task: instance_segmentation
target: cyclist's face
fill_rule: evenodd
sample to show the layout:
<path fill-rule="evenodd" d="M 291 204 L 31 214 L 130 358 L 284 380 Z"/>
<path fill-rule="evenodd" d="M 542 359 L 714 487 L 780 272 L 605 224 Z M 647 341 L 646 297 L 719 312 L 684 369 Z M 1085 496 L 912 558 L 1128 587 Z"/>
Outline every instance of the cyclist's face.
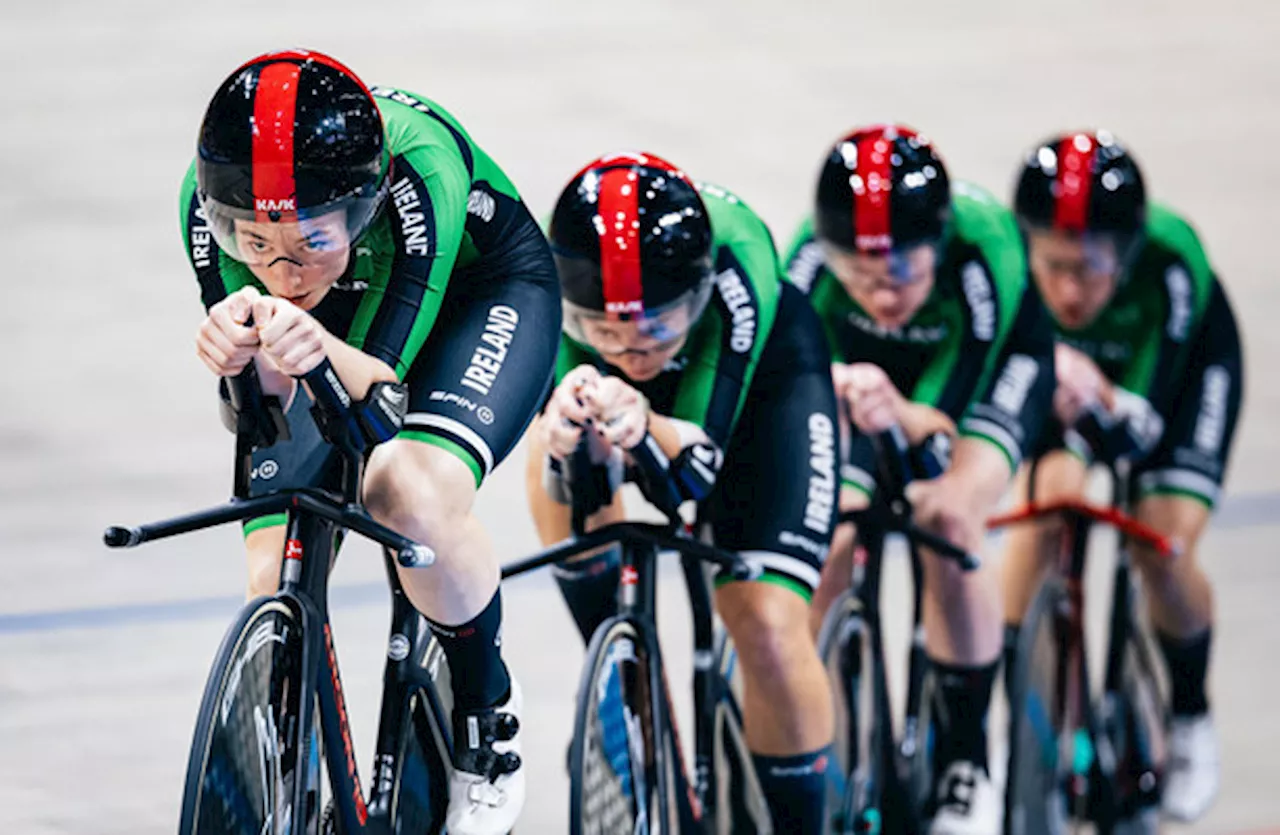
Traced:
<path fill-rule="evenodd" d="M 829 246 L 824 248 L 827 262 L 848 294 L 880 325 L 889 328 L 897 328 L 906 324 L 924 304 L 933 288 L 935 280 L 936 250 L 932 244 L 922 244 L 887 256 L 848 252 Z"/>
<path fill-rule="evenodd" d="M 346 270 L 350 253 L 350 241 L 343 210 L 296 222 L 261 223 L 236 219 L 234 229 L 236 239 L 243 261 L 273 296 L 285 298 L 304 310 L 313 308 Z"/>
<path fill-rule="evenodd" d="M 602 356 L 606 362 L 620 370 L 630 380 L 640 382 L 651 380 L 660 374 L 668 362 L 673 360 L 685 343 L 690 323 L 688 307 L 681 306 L 654 319 L 634 321 L 617 321 L 586 319 L 582 321 L 583 335 L 588 344 Z"/>
<path fill-rule="evenodd" d="M 1084 237 L 1059 231 L 1033 230 L 1028 235 L 1030 267 L 1044 302 L 1058 323 L 1069 329 L 1078 329 L 1092 323 L 1114 295 L 1120 270 L 1119 255 L 1114 241 L 1107 237 Z"/>

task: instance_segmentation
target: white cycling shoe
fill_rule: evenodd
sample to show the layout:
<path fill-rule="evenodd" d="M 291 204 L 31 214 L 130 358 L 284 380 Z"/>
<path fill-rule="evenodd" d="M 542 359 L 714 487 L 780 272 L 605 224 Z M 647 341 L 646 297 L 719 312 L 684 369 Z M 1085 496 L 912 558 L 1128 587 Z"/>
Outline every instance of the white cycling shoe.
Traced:
<path fill-rule="evenodd" d="M 958 761 L 948 766 L 937 785 L 936 810 L 928 831 L 930 835 L 1000 835 L 1003 815 L 1002 799 L 986 770 L 970 762 Z"/>
<path fill-rule="evenodd" d="M 450 778 L 446 831 L 451 835 L 505 835 L 512 829 L 524 805 L 526 792 L 525 774 L 520 756 L 520 717 L 522 709 L 522 695 L 518 683 L 511 677 L 509 698 L 506 703 L 490 709 L 462 714 L 454 719 L 455 747 L 454 770 Z"/>
<path fill-rule="evenodd" d="M 1162 794 L 1162 812 L 1170 819 L 1186 822 L 1198 819 L 1207 812 L 1217 795 L 1220 786 L 1219 749 L 1217 735 L 1210 714 L 1194 717 L 1173 717 L 1168 732 L 1168 762 Z"/>

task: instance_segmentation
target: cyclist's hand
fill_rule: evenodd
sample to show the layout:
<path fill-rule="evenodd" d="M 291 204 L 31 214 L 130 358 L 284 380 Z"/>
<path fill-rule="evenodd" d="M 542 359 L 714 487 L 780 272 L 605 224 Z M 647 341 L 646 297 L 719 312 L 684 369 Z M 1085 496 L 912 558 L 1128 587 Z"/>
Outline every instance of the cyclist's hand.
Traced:
<path fill-rule="evenodd" d="M 243 287 L 211 307 L 197 334 L 196 345 L 198 356 L 215 375 L 226 377 L 238 375 L 258 352 L 260 344 L 258 330 L 245 325 L 260 294 L 255 287 Z"/>
<path fill-rule="evenodd" d="M 1055 361 L 1057 384 L 1054 396 L 1054 406 L 1056 417 L 1066 426 L 1072 426 L 1087 409 L 1099 403 L 1109 410 L 1114 406 L 1114 394 L 1112 386 L 1091 358 L 1078 350 L 1059 342 L 1055 347 Z"/>
<path fill-rule="evenodd" d="M 593 365 L 583 364 L 568 372 L 554 391 L 545 410 L 541 424 L 544 442 L 551 456 L 562 461 L 570 456 L 578 444 L 583 431 L 591 416 L 582 399 L 583 392 L 594 386 L 601 376 Z"/>
<path fill-rule="evenodd" d="M 833 376 L 839 376 L 837 394 L 848 406 L 851 418 L 859 430 L 866 434 L 876 434 L 887 430 L 900 421 L 906 401 L 883 370 L 872 363 L 855 363 L 841 368 L 837 373 L 833 367 Z"/>
<path fill-rule="evenodd" d="M 934 434 L 942 433 L 953 439 L 956 435 L 956 427 L 951 418 L 941 411 L 927 404 L 903 400 L 899 413 L 899 422 L 911 446 L 919 445 Z"/>
<path fill-rule="evenodd" d="M 618 377 L 603 377 L 583 393 L 583 399 L 604 439 L 624 450 L 632 449 L 642 441 L 648 429 L 649 404 L 644 395 Z"/>
<path fill-rule="evenodd" d="M 326 356 L 322 338 L 325 332 L 322 326 L 310 315 L 285 299 L 273 297 L 260 297 L 253 303 L 253 313 L 261 344 L 261 350 L 281 372 L 292 377 L 301 377 L 315 368 Z"/>

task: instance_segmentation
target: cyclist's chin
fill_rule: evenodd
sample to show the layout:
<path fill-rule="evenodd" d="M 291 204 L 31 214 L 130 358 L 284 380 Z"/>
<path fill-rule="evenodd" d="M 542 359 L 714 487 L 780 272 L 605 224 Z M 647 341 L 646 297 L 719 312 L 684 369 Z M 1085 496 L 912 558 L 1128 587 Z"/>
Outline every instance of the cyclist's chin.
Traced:
<path fill-rule="evenodd" d="M 1053 310 L 1053 315 L 1059 325 L 1068 330 L 1078 330 L 1086 327 L 1093 322 L 1099 311 L 1091 311 L 1082 306 L 1067 306 Z"/>
<path fill-rule="evenodd" d="M 662 371 L 666 363 L 666 356 L 655 357 L 633 358 L 625 357 L 612 362 L 629 380 L 636 382 L 647 382 L 657 377 Z"/>

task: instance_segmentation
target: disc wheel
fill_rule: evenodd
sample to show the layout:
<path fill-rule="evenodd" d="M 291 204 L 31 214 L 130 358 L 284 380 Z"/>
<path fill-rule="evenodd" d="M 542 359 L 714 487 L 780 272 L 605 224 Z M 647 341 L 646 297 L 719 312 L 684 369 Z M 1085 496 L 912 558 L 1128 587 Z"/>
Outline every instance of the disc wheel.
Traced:
<path fill-rule="evenodd" d="M 303 676 L 301 627 L 295 613 L 280 600 L 262 599 L 248 605 L 226 635 L 217 656 L 202 701 L 191 750 L 180 821 L 180 835 L 285 835 L 293 832 L 295 817 L 305 817 L 304 831 L 315 832 L 320 824 L 319 794 L 315 786 L 315 734 L 299 732 L 299 709 Z M 298 795 L 307 808 L 293 808 Z"/>
<path fill-rule="evenodd" d="M 829 832 L 877 832 L 881 828 L 887 784 L 886 753 L 889 749 L 892 722 L 877 698 L 877 684 L 882 674 L 873 644 L 873 634 L 863 615 L 861 603 L 849 591 L 836 599 L 827 613 L 818 637 L 818 651 L 832 685 L 836 718 L 835 750 L 837 762 L 831 766 L 837 771 L 828 782 Z"/>
<path fill-rule="evenodd" d="M 633 624 L 622 619 L 604 624 L 593 637 L 578 694 L 573 741 L 570 748 L 570 832 L 574 835 L 607 835 L 671 830 L 662 819 L 663 809 L 672 809 L 674 802 L 660 803 L 657 744 L 666 746 L 667 778 L 676 759 L 669 733 L 657 739 L 658 722 L 652 711 L 651 672 L 645 644 Z"/>

